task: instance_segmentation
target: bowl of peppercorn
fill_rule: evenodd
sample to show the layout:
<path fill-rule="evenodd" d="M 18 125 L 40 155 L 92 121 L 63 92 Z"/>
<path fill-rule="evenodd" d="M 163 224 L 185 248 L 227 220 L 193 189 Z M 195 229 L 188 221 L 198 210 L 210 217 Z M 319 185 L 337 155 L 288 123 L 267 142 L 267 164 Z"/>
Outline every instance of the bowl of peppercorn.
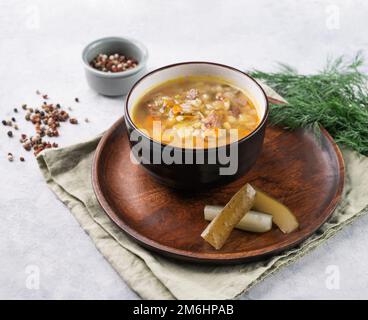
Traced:
<path fill-rule="evenodd" d="M 110 96 L 126 95 L 136 81 L 145 74 L 148 56 L 148 52 L 145 46 L 139 42 L 130 38 L 114 37 L 106 37 L 94 41 L 88 44 L 84 49 L 82 55 L 87 83 L 93 90 L 103 95 Z"/>

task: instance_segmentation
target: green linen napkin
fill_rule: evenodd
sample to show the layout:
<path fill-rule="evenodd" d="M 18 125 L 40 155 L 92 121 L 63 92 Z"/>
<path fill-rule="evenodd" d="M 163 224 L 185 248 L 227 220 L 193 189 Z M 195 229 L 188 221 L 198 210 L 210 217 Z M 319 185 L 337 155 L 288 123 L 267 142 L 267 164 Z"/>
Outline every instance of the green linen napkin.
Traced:
<path fill-rule="evenodd" d="M 87 232 L 98 249 L 118 273 L 137 294 L 144 299 L 233 299 L 250 288 L 254 285 L 280 268 L 294 261 L 332 236 L 339 230 L 359 216 L 368 211 L 368 158 L 348 150 L 343 150 L 346 169 L 346 179 L 342 199 L 330 220 L 326 223 L 312 236 L 295 248 L 262 261 L 241 264 L 230 266 L 213 266 L 185 263 L 160 256 L 143 248 L 134 242 L 109 219 L 97 201 L 91 184 L 91 169 L 94 152 L 100 137 L 89 141 L 59 149 L 44 151 L 36 158 L 47 183 L 61 201 L 68 207 L 83 229 Z M 282 100 L 267 87 L 267 93 Z"/>

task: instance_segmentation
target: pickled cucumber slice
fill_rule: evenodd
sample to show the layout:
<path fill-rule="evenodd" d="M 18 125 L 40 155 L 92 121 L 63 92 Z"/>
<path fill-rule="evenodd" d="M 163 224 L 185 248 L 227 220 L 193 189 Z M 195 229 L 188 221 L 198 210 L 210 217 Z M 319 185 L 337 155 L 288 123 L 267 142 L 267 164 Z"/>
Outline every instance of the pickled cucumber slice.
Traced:
<path fill-rule="evenodd" d="M 231 232 L 249 210 L 252 208 L 256 194 L 255 190 L 250 184 L 246 184 L 233 196 L 223 209 L 211 222 L 202 233 L 201 236 L 204 239 L 216 249 L 220 250 L 230 235 Z"/>
<path fill-rule="evenodd" d="M 264 213 L 269 214 L 273 216 L 273 223 L 275 223 L 283 233 L 289 233 L 294 231 L 300 226 L 296 218 L 290 210 L 290 209 L 275 199 L 258 189 L 256 189 L 256 194 L 254 203 L 252 208 L 257 211 Z"/>
<path fill-rule="evenodd" d="M 235 227 L 236 228 L 245 231 L 260 233 L 266 232 L 272 229 L 272 215 L 267 214 L 251 210 L 251 211 L 247 212 Z M 204 209 L 204 217 L 206 221 L 211 221 L 223 210 L 223 206 L 206 205 Z"/>

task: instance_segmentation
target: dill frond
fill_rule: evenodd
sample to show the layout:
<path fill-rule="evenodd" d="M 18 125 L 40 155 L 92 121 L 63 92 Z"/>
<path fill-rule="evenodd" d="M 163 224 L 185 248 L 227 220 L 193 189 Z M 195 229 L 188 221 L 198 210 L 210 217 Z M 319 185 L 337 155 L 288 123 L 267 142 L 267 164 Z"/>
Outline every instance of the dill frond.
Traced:
<path fill-rule="evenodd" d="M 365 62 L 360 52 L 349 62 L 343 57 L 328 60 L 325 68 L 317 74 L 309 75 L 300 75 L 294 68 L 282 64 L 279 72 L 269 73 L 256 70 L 251 72 L 252 76 L 264 81 L 285 98 L 290 103 L 286 105 L 279 105 L 271 104 L 270 120 L 272 124 L 280 125 L 286 128 L 293 129 L 300 127 L 309 128 L 317 128 L 321 125 L 331 134 L 337 143 L 345 145 L 368 157 L 368 76 L 359 70 Z"/>

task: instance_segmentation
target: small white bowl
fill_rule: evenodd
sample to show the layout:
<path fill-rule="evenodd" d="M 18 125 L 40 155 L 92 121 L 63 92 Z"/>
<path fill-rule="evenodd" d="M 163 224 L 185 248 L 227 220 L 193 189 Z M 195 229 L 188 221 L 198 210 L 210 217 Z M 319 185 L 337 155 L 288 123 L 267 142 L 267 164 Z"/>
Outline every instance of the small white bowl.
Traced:
<path fill-rule="evenodd" d="M 118 96 L 127 94 L 132 87 L 134 83 L 146 73 L 146 68 L 148 56 L 148 52 L 145 46 L 139 42 L 130 38 L 112 37 L 106 37 L 93 41 L 85 47 L 82 53 L 82 57 L 84 65 L 86 78 L 89 85 L 92 89 L 103 95 L 110 96 Z M 113 73 L 104 72 L 93 68 L 90 64 L 93 59 L 100 53 L 110 54 L 119 53 L 137 60 L 138 64 L 136 67 L 125 71 Z"/>

